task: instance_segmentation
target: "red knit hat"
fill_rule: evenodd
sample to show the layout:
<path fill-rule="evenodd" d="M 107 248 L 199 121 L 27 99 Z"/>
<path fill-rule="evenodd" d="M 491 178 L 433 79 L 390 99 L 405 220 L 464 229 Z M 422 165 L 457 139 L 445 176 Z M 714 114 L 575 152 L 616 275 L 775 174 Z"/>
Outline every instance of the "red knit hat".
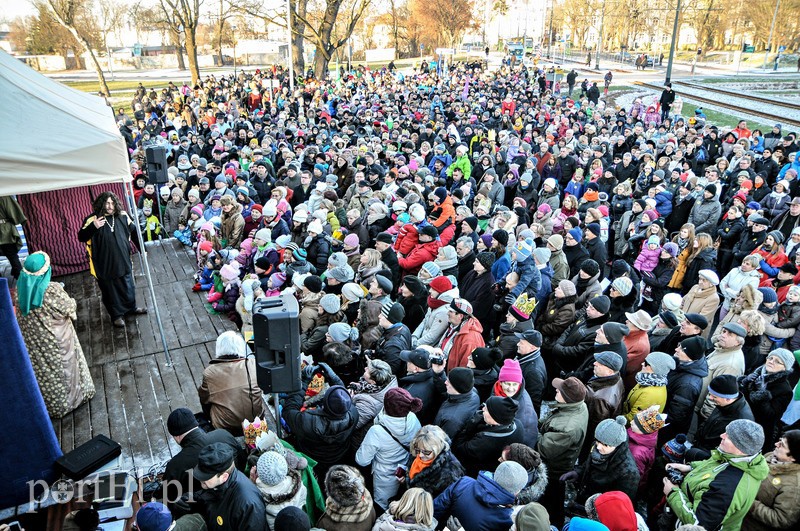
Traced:
<path fill-rule="evenodd" d="M 440 294 L 450 290 L 453 288 L 451 281 L 447 277 L 443 276 L 439 276 L 431 280 L 430 284 L 430 288 L 436 291 Z"/>
<path fill-rule="evenodd" d="M 384 399 L 384 409 L 387 415 L 394 417 L 399 417 L 404 418 L 411 412 L 419 412 L 422 407 L 422 401 L 418 398 L 413 397 L 407 390 L 395 387 L 386 392 Z"/>
<path fill-rule="evenodd" d="M 501 382 L 510 382 L 523 383 L 523 376 L 519 362 L 513 359 L 506 359 L 502 367 L 499 372 L 498 381 Z"/>

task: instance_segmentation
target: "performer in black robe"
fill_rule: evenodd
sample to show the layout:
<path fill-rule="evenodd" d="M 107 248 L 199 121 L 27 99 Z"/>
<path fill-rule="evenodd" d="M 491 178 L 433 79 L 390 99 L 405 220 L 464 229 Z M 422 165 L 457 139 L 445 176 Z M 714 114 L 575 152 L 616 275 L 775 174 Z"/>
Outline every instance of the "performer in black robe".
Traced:
<path fill-rule="evenodd" d="M 146 309 L 136 307 L 135 295 L 130 254 L 130 238 L 136 231 L 131 219 L 123 209 L 117 196 L 110 192 L 104 192 L 98 196 L 93 205 L 93 213 L 85 219 L 78 235 L 79 241 L 86 243 L 89 255 L 91 272 L 96 278 L 101 291 L 103 303 L 110 315 L 115 327 L 125 327 L 124 316 L 147 313 Z"/>

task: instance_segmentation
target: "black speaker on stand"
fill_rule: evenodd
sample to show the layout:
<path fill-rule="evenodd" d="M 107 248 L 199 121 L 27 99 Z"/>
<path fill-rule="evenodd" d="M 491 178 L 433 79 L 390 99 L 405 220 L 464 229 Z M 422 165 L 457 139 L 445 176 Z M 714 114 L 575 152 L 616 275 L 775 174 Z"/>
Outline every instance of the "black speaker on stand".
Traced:
<path fill-rule="evenodd" d="M 299 304 L 294 296 L 289 293 L 276 297 L 272 297 L 256 301 L 253 308 L 253 324 L 258 386 L 265 393 L 290 393 L 301 389 L 300 362 Z"/>
<path fill-rule="evenodd" d="M 162 146 L 146 146 L 145 151 L 148 180 L 149 183 L 156 185 L 166 184 L 168 181 L 168 171 L 166 148 Z"/>

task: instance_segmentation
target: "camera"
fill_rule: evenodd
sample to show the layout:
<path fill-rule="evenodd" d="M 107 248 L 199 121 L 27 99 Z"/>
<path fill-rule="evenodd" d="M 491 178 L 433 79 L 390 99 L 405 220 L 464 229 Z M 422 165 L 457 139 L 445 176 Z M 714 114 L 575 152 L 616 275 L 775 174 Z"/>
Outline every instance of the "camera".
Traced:
<path fill-rule="evenodd" d="M 492 307 L 493 311 L 497 313 L 502 313 L 503 311 L 503 305 L 501 304 L 494 304 Z"/>
<path fill-rule="evenodd" d="M 666 468 L 666 476 L 669 481 L 676 485 L 681 485 L 684 479 L 684 475 L 676 469 L 672 468 Z"/>
<path fill-rule="evenodd" d="M 365 357 L 372 358 L 374 357 L 375 351 L 376 350 L 370 349 L 366 349 L 362 351 L 362 353 Z"/>
<path fill-rule="evenodd" d="M 430 356 L 430 361 L 432 365 L 442 365 L 446 362 L 443 356 Z"/>

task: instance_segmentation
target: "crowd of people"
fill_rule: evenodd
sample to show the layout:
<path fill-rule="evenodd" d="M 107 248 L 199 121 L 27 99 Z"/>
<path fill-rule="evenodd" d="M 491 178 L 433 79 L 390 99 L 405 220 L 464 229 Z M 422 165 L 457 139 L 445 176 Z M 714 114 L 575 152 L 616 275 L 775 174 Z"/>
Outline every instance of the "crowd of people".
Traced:
<path fill-rule="evenodd" d="M 700 110 L 688 118 L 674 112 L 671 87 L 647 106 L 639 99 L 629 109 L 606 105 L 605 100 L 555 95 L 540 74 L 520 64 L 490 72 L 479 65 L 453 64 L 448 76 L 358 68 L 337 80 L 309 81 L 291 94 L 282 68 L 206 78 L 200 85 L 138 91 L 130 109 L 118 109 L 119 127 L 128 145 L 144 240 L 177 237 L 198 264 L 192 283 L 214 312 L 228 316 L 242 331 L 223 334 L 198 392 L 208 427 L 187 409 L 173 410 L 167 427 L 181 447 L 166 476 L 200 493 L 193 504 L 171 499 L 145 505 L 137 517 L 140 530 L 195 529 L 396 529 L 535 530 L 558 529 L 791 529 L 800 523 L 800 392 L 794 351 L 800 347 L 800 189 L 797 135 L 776 124 L 770 131 L 716 127 Z M 260 298 L 289 294 L 297 297 L 303 366 L 301 389 L 281 397 L 282 439 L 264 426 L 270 413 L 254 380 L 253 313 Z M 170 165 L 166 183 L 157 187 L 146 173 L 145 151 L 149 145 L 166 146 Z M 99 203 L 80 239 L 116 238 Z M 133 300 L 119 301 L 110 285 L 109 309 L 115 320 L 142 311 Z"/>

